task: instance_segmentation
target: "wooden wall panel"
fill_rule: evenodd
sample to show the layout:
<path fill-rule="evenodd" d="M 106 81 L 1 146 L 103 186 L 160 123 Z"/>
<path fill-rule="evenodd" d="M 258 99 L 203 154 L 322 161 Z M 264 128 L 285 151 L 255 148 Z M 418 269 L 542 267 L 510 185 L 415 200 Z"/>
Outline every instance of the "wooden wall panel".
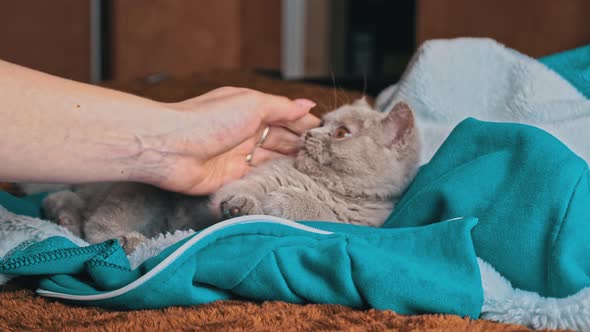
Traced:
<path fill-rule="evenodd" d="M 331 0 L 308 0 L 305 4 L 306 15 L 305 30 L 305 41 L 304 48 L 305 52 L 304 65 L 304 69 L 306 77 L 329 77 L 333 70 L 331 58 L 332 54 L 331 50 L 332 44 L 331 42 L 332 34 L 331 28 L 332 24 L 332 9 L 333 5 Z"/>
<path fill-rule="evenodd" d="M 90 44 L 89 40 L 90 30 L 90 14 L 89 0 L 53 0 L 49 1 L 29 0 L 0 0 L 0 59 L 15 63 L 52 74 L 81 81 L 88 81 L 90 77 Z"/>
<path fill-rule="evenodd" d="M 241 0 L 241 33 L 241 66 L 244 68 L 262 68 L 279 70 L 281 65 L 281 0 Z"/>
<path fill-rule="evenodd" d="M 181 75 L 192 72 L 204 71 L 215 68 L 220 69 L 236 68 L 240 65 L 239 19 L 240 11 L 239 0 L 153 0 L 149 1 L 137 0 L 113 0 L 113 79 L 127 79 L 141 77 L 160 72 L 175 75 Z"/>
<path fill-rule="evenodd" d="M 113 39 L 112 73 L 113 79 L 132 79 L 146 77 L 152 74 L 165 73 L 174 76 L 183 76 L 195 72 L 202 72 L 217 69 L 259 68 L 280 69 L 280 28 L 281 0 L 153 0 L 149 1 L 135 0 L 112 0 L 113 29 L 112 33 Z"/>
<path fill-rule="evenodd" d="M 564 50 L 590 43 L 590 20 L 587 16 L 590 12 L 590 1 L 584 0 L 566 0 L 562 1 L 544 0 L 418 0 L 417 15 L 417 39 L 418 45 L 426 40 L 436 38 L 449 38 L 465 36 L 484 37 L 490 37 L 533 57 L 537 57 Z"/>

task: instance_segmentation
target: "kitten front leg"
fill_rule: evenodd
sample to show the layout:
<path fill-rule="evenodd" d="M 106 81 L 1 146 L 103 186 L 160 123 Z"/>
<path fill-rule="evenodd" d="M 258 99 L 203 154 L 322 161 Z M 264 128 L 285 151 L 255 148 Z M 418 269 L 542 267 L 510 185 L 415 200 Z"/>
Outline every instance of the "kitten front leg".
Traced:
<path fill-rule="evenodd" d="M 265 214 L 292 220 L 330 221 L 338 221 L 337 216 L 327 207 L 314 197 L 310 197 L 309 193 L 302 189 L 294 187 L 282 187 L 277 190 L 270 193 L 262 202 L 262 209 Z"/>
<path fill-rule="evenodd" d="M 80 237 L 82 233 L 83 213 L 87 203 L 77 194 L 69 190 L 65 190 L 49 194 L 43 201 L 43 212 L 46 218 L 54 222 L 67 229 L 75 235 Z"/>
<path fill-rule="evenodd" d="M 282 186 L 287 181 L 282 173 L 286 169 L 292 166 L 292 158 L 285 158 L 275 160 L 257 168 L 243 178 L 237 181 L 231 182 L 224 186 L 216 193 L 212 196 L 211 205 L 211 211 L 217 215 L 227 218 L 245 215 L 263 214 L 260 203 L 270 191 L 271 192 Z"/>

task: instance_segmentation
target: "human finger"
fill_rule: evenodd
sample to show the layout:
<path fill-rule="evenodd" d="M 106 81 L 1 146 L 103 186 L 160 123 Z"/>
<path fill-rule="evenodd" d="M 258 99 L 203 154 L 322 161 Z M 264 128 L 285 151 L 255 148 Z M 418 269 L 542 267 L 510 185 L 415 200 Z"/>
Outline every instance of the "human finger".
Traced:
<path fill-rule="evenodd" d="M 265 162 L 279 158 L 285 157 L 285 155 L 277 152 L 260 147 L 256 147 L 250 154 L 250 160 L 245 160 L 249 166 L 254 167 L 252 166 L 257 166 Z"/>
<path fill-rule="evenodd" d="M 298 120 L 308 114 L 311 109 L 316 106 L 316 103 L 308 99 L 303 98 L 292 100 L 286 97 L 266 94 L 262 94 L 257 98 L 260 98 L 260 105 L 259 109 L 261 113 L 261 118 L 264 123 L 272 124 L 279 123 L 286 123 Z"/>
<path fill-rule="evenodd" d="M 270 126 L 267 135 L 261 145 L 259 140 L 260 147 L 265 148 L 265 149 L 283 154 L 292 154 L 298 151 L 301 145 L 301 141 L 300 136 L 296 134 L 290 130 L 279 126 Z M 261 135 L 265 134 L 263 132 Z"/>
<path fill-rule="evenodd" d="M 321 120 L 312 114 L 309 113 L 304 116 L 294 121 L 287 122 L 283 124 L 286 128 L 299 135 L 302 134 L 308 130 L 320 126 Z"/>

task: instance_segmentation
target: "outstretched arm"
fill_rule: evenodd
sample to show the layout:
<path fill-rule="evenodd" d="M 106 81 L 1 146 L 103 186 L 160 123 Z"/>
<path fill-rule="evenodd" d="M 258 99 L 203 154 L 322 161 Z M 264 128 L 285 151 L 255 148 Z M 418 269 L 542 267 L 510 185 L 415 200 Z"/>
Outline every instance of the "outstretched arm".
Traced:
<path fill-rule="evenodd" d="M 221 88 L 195 98 L 178 103 L 161 103 L 124 93 L 59 78 L 0 61 L 0 162 L 0 180 L 19 182 L 44 182 L 67 183 L 110 181 L 135 181 L 149 183 L 171 190 L 194 194 L 204 194 L 212 192 L 228 181 L 239 178 L 252 166 L 245 162 L 245 156 L 254 149 L 259 136 L 266 126 L 271 126 L 272 140 L 269 134 L 268 146 L 257 149 L 253 165 L 286 153 L 292 153 L 297 147 L 297 135 L 320 122 L 308 112 L 315 105 L 311 101 L 303 99 L 293 101 L 286 98 L 240 88 Z"/>

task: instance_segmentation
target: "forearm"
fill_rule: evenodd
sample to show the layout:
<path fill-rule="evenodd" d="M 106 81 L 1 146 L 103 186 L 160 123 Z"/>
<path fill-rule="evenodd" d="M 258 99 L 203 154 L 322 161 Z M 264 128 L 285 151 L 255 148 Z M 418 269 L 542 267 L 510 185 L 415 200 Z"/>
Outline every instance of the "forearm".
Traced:
<path fill-rule="evenodd" d="M 154 133 L 145 132 L 157 127 L 161 116 L 165 117 L 167 112 L 160 112 L 162 105 L 153 101 L 106 89 L 62 79 L 0 61 L 0 152 L 0 180 L 22 182 L 53 182 L 66 183 L 133 180 L 144 175 L 138 174 L 139 158 L 145 158 L 143 138 Z"/>

